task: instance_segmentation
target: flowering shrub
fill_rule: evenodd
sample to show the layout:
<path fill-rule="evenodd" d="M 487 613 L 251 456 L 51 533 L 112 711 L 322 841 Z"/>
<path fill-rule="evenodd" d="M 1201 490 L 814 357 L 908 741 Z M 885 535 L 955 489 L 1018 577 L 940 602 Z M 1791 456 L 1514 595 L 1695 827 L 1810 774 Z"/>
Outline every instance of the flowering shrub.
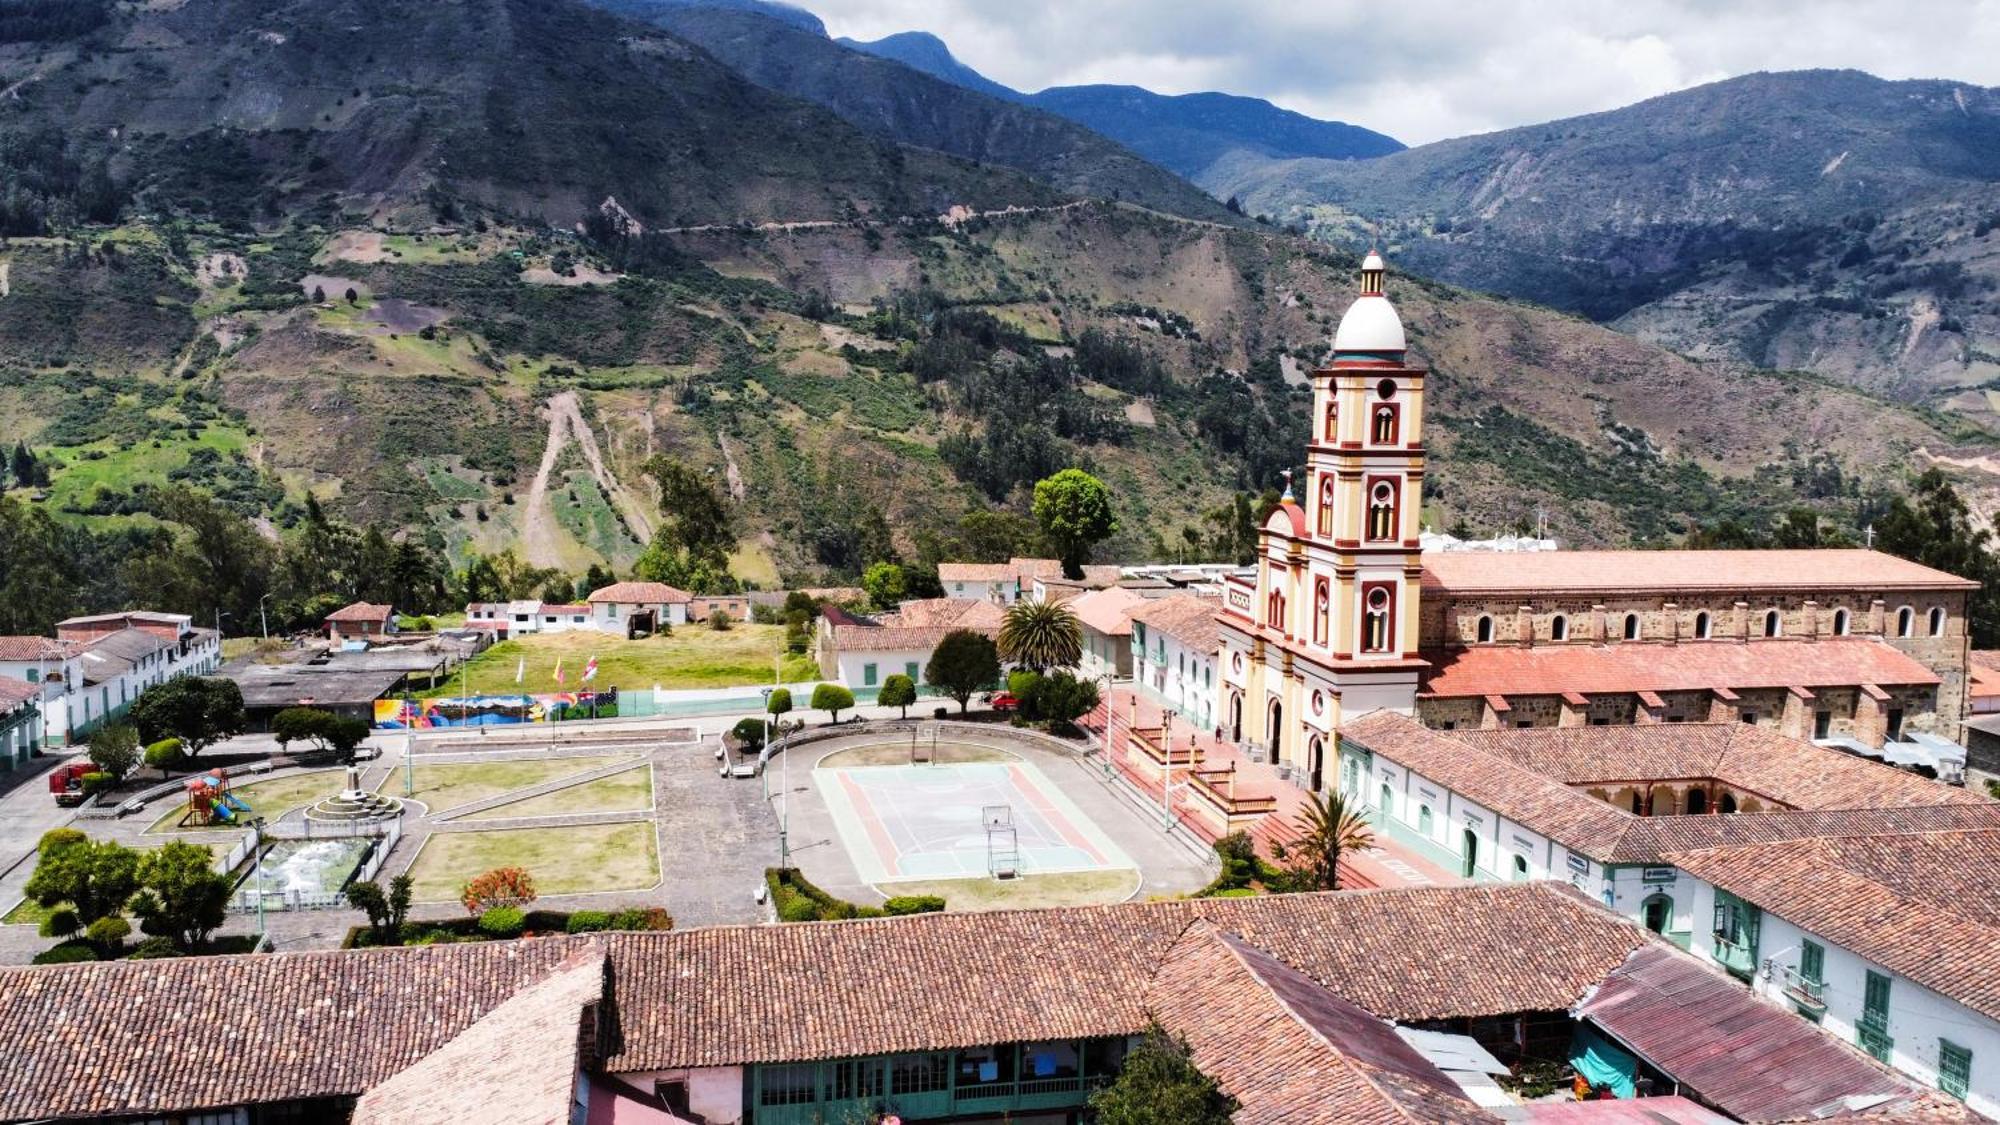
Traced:
<path fill-rule="evenodd" d="M 537 894 L 532 876 L 521 867 L 504 867 L 489 871 L 472 879 L 461 888 L 461 902 L 469 912 L 475 916 L 492 907 L 501 906 L 518 906 L 536 900 Z"/>

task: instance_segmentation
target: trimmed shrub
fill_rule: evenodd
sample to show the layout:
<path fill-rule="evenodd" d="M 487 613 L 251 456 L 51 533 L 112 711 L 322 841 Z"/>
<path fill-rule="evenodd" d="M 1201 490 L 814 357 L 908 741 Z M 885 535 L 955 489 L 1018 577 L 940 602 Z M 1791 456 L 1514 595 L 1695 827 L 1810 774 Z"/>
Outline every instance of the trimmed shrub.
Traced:
<path fill-rule="evenodd" d="M 80 782 L 86 795 L 95 794 L 111 786 L 117 779 L 109 772 L 96 771 L 82 775 Z"/>
<path fill-rule="evenodd" d="M 112 950 L 121 945 L 132 934 L 132 926 L 126 919 L 117 915 L 109 915 L 92 922 L 85 930 L 85 939 L 102 950 Z"/>
<path fill-rule="evenodd" d="M 744 748 L 744 752 L 754 752 L 760 750 L 764 744 L 766 720 L 752 717 L 739 720 L 731 729 L 730 733 L 733 739 Z"/>
<path fill-rule="evenodd" d="M 1245 886 L 1225 889 L 1215 892 L 1207 897 L 1220 898 L 1236 898 L 1255 897 L 1260 893 L 1254 888 Z"/>
<path fill-rule="evenodd" d="M 127 959 L 155 959 L 178 958 L 186 955 L 170 937 L 150 937 L 139 943 L 129 955 Z"/>
<path fill-rule="evenodd" d="M 75 933 L 83 927 L 81 921 L 75 910 L 66 907 L 53 910 L 45 916 L 38 929 L 39 935 L 43 937 L 66 937 Z"/>
<path fill-rule="evenodd" d="M 895 896 L 887 899 L 880 910 L 887 915 L 896 916 L 943 911 L 946 907 L 945 899 L 941 896 L 929 895 Z"/>
<path fill-rule="evenodd" d="M 42 965 L 87 962 L 100 960 L 98 953 L 88 942 L 70 940 L 35 955 L 32 959 L 32 964 Z"/>
<path fill-rule="evenodd" d="M 817 905 L 809 899 L 794 894 L 783 898 L 779 901 L 778 916 L 782 922 L 809 922 L 816 921 L 820 918 Z"/>
<path fill-rule="evenodd" d="M 519 937 L 526 929 L 526 916 L 517 906 L 497 906 L 487 910 L 479 916 L 478 926 L 481 933 L 490 937 L 503 939 Z"/>
<path fill-rule="evenodd" d="M 603 931 L 612 928 L 612 914 L 604 911 L 588 910 L 581 910 L 572 913 L 565 927 L 566 932 L 572 934 Z"/>

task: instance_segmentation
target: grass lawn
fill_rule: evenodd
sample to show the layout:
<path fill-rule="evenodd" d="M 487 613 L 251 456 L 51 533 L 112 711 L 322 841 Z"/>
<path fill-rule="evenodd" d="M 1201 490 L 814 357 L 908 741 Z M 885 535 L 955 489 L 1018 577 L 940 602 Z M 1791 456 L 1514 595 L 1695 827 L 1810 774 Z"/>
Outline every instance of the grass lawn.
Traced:
<path fill-rule="evenodd" d="M 886 895 L 899 896 L 936 895 L 945 898 L 948 911 L 974 911 L 1115 903 L 1124 901 L 1139 887 L 1140 875 L 1133 869 L 1036 875 L 1031 874 L 1004 881 L 988 878 L 978 878 L 888 883 L 876 888 Z"/>
<path fill-rule="evenodd" d="M 608 765 L 632 755 L 606 755 L 511 761 L 417 765 L 414 770 L 415 788 L 413 798 L 424 803 L 434 813 Z M 377 789 L 390 796 L 404 797 L 404 772 L 395 769 Z"/>
<path fill-rule="evenodd" d="M 466 671 L 473 693 L 576 690 L 586 662 L 595 655 L 600 667 L 593 687 L 688 689 L 770 684 L 774 659 L 784 651 L 784 626 L 739 624 L 722 633 L 694 624 L 675 627 L 672 634 L 630 641 L 592 631 L 534 635 L 496 644 L 474 659 Z M 786 656 L 780 673 L 787 682 L 817 679 L 819 670 L 808 656 Z M 552 674 L 559 659 L 565 672 L 565 683 L 557 686 Z M 518 666 L 525 659 L 527 669 L 519 686 L 514 683 Z"/>
<path fill-rule="evenodd" d="M 907 740 L 899 743 L 861 747 L 835 752 L 819 762 L 820 768 L 836 769 L 853 767 L 911 765 L 910 746 Z M 1020 761 L 1019 757 L 1006 751 L 985 747 L 940 742 L 936 748 L 936 763 L 941 764 L 960 764 Z"/>
<path fill-rule="evenodd" d="M 645 823 L 467 832 L 435 833 L 427 840 L 410 871 L 414 881 L 414 899 L 421 902 L 456 901 L 461 886 L 477 875 L 497 867 L 520 866 L 529 871 L 541 896 L 649 888 L 660 880 L 653 824 Z"/>
<path fill-rule="evenodd" d="M 232 784 L 230 793 L 250 806 L 256 814 L 274 820 L 288 811 L 314 802 L 339 791 L 344 783 L 344 769 L 315 771 L 246 784 Z M 183 801 L 147 828 L 148 833 L 210 830 L 190 825 L 184 829 L 176 826 L 189 807 Z M 230 826 L 216 825 L 210 827 L 225 828 Z"/>
<path fill-rule="evenodd" d="M 11 925 L 17 924 L 38 926 L 44 921 L 51 911 L 42 907 L 33 898 L 25 898 L 0 919 L 0 924 Z"/>
<path fill-rule="evenodd" d="M 538 796 L 506 804 L 463 818 L 469 820 L 644 809 L 652 805 L 651 770 L 643 765 L 624 772 Z"/>

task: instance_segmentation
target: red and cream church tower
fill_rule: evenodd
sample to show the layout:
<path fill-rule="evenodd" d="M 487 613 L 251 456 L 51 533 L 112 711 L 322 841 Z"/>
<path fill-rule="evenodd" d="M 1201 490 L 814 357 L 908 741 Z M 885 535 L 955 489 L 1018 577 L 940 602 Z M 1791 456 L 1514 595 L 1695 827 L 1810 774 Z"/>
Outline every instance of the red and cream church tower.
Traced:
<path fill-rule="evenodd" d="M 1255 580 L 1230 579 L 1219 618 L 1222 735 L 1257 749 L 1263 759 L 1293 766 L 1302 784 L 1328 788 L 1341 718 L 1384 708 L 1412 712 L 1420 673 L 1418 611 L 1421 570 L 1419 535 L 1423 472 L 1424 370 L 1407 362 L 1405 329 L 1384 291 L 1384 261 L 1372 251 L 1362 263 L 1360 293 L 1336 329 L 1331 364 L 1314 373 L 1313 423 L 1304 479 L 1291 485 L 1260 531 Z"/>

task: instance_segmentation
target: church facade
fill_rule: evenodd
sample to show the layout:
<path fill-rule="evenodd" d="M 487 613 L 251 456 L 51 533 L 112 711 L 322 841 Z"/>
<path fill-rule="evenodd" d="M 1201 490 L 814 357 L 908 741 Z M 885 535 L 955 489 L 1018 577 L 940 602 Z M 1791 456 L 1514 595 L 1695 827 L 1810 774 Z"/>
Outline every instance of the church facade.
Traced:
<path fill-rule="evenodd" d="M 1967 704 L 1966 602 L 1975 582 L 1866 550 L 1450 552 L 1422 555 L 1418 539 L 1424 469 L 1425 370 L 1409 358 L 1401 320 L 1384 292 L 1384 263 L 1372 252 L 1363 263 L 1360 294 L 1339 323 L 1329 365 L 1313 374 L 1313 427 L 1302 480 L 1291 486 L 1260 531 L 1254 578 L 1230 578 L 1218 617 L 1218 733 L 1291 770 L 1316 791 L 1326 786 L 1342 720 L 1387 708 L 1443 730 L 1726 721 L 1756 724 L 1787 734 L 1917 764 L 1953 755 Z"/>

